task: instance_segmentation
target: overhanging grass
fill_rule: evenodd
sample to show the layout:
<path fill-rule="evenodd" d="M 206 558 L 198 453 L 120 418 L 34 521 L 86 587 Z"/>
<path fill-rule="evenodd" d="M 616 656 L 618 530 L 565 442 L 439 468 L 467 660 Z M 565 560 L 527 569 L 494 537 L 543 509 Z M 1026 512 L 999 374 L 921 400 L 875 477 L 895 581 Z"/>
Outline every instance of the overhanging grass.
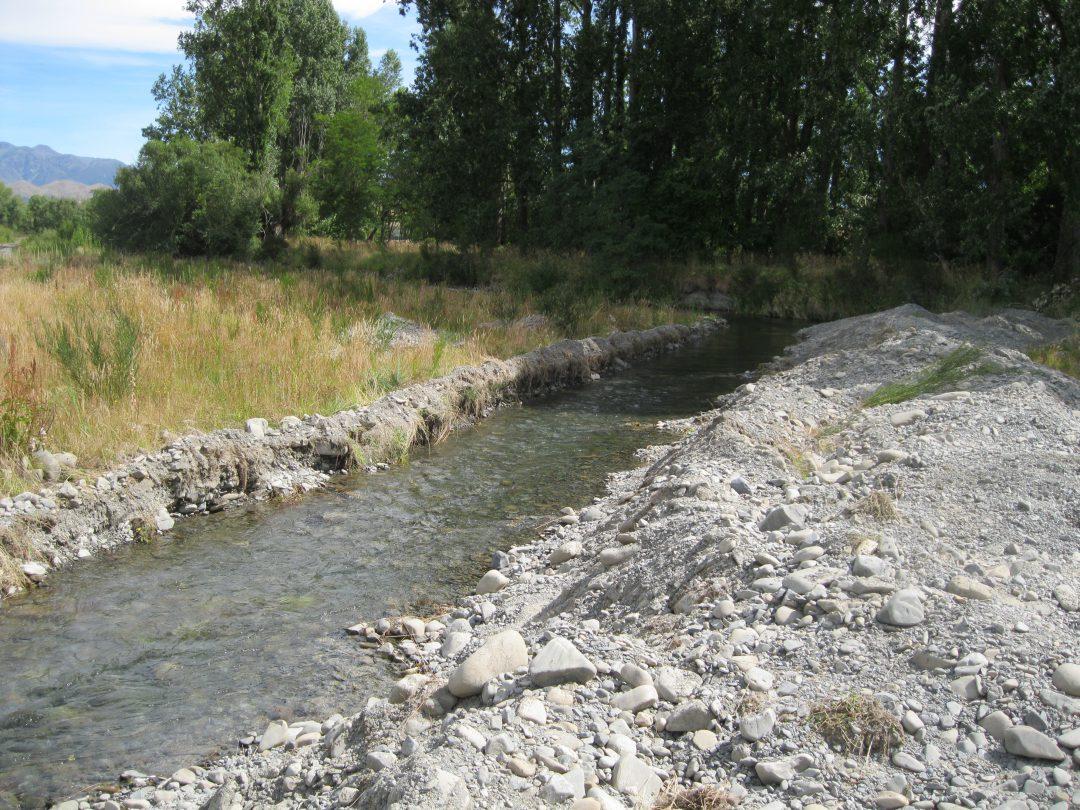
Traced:
<path fill-rule="evenodd" d="M 917 374 L 905 380 L 884 384 L 862 402 L 863 407 L 870 408 L 888 404 L 897 404 L 925 394 L 938 393 L 956 385 L 971 374 L 990 369 L 975 367 L 983 354 L 983 349 L 971 346 L 962 346 L 950 352 L 944 357 Z"/>

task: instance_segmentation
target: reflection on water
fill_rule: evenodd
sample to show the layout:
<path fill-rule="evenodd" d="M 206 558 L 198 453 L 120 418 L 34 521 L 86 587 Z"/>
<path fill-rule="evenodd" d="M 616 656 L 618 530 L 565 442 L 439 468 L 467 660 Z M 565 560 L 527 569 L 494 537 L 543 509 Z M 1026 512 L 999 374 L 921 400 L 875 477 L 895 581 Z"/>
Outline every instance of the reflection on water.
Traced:
<path fill-rule="evenodd" d="M 56 574 L 50 586 L 0 607 L 0 806 L 38 806 L 96 780 L 110 780 L 127 767 L 164 774 L 198 760 L 273 716 L 321 718 L 357 710 L 371 692 L 386 689 L 390 669 L 343 636 L 341 628 L 420 601 L 446 602 L 468 591 L 493 551 L 525 540 L 542 517 L 567 504 L 581 505 L 602 492 L 605 473 L 632 465 L 635 448 L 671 438 L 655 430 L 656 420 L 696 413 L 739 383 L 738 374 L 775 355 L 790 339 L 790 325 L 748 320 L 698 346 L 578 389 L 499 411 L 475 429 L 453 435 L 439 447 L 414 454 L 410 464 L 371 476 L 342 477 L 332 489 L 310 494 L 297 504 L 257 504 L 234 512 L 180 522 L 170 535 L 149 545 L 130 546 Z"/>

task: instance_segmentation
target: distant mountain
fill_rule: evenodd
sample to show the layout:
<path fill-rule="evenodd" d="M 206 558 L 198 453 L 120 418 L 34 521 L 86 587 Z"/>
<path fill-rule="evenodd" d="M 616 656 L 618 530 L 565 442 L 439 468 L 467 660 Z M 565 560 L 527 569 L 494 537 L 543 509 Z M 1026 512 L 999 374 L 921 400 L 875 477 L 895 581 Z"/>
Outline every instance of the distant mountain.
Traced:
<path fill-rule="evenodd" d="M 89 199 L 95 190 L 111 188 L 111 186 L 100 183 L 90 185 L 69 180 L 57 180 L 40 186 L 21 180 L 5 183 L 12 189 L 17 196 L 26 199 L 36 195 L 81 201 Z"/>
<path fill-rule="evenodd" d="M 10 185 L 18 181 L 22 181 L 43 187 L 56 181 L 70 181 L 89 186 L 97 184 L 112 185 L 117 170 L 124 165 L 120 160 L 84 157 L 59 153 L 47 146 L 21 147 L 0 141 L 0 181 Z"/>

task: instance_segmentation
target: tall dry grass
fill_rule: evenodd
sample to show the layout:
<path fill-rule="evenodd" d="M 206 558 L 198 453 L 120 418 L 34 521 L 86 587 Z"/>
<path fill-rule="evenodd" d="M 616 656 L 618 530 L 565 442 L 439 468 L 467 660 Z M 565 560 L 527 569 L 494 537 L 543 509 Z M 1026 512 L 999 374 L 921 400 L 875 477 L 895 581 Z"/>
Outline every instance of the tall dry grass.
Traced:
<path fill-rule="evenodd" d="M 502 289 L 471 290 L 391 278 L 361 270 L 313 270 L 231 263 L 111 256 L 92 250 L 68 255 L 30 252 L 0 264 L 0 354 L 19 374 L 21 388 L 37 392 L 35 435 L 20 448 L 7 447 L 0 461 L 0 494 L 19 491 L 38 483 L 25 463 L 35 441 L 48 450 L 74 452 L 85 471 L 103 468 L 123 454 L 160 446 L 163 433 L 236 426 L 252 415 L 276 419 L 287 414 L 326 413 L 370 401 L 395 388 L 446 373 L 455 366 L 522 353 L 562 337 L 608 332 L 613 328 L 639 328 L 691 317 L 662 307 L 599 304 L 570 324 L 561 319 L 533 329 L 513 322 L 535 310 L 533 301 Z M 412 346 L 393 346 L 383 315 L 389 311 L 430 328 L 427 338 Z M 127 358 L 118 342 L 135 331 L 134 357 Z M 98 369 L 87 341 L 100 343 Z M 33 369 L 34 380 L 25 380 L 26 369 Z"/>

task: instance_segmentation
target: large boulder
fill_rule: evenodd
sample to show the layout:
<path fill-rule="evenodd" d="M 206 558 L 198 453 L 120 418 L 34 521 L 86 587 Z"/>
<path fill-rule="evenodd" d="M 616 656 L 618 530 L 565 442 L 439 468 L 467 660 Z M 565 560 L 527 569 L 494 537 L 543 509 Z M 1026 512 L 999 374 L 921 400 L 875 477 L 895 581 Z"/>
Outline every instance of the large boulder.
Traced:
<path fill-rule="evenodd" d="M 527 646 L 521 635 L 515 630 L 506 630 L 491 637 L 475 652 L 463 661 L 450 675 L 447 688 L 455 697 L 462 698 L 477 695 L 482 691 L 484 684 L 492 678 L 527 665 L 529 661 Z"/>
<path fill-rule="evenodd" d="M 567 639 L 555 636 L 534 657 L 530 665 L 530 676 L 534 685 L 542 687 L 551 686 L 569 682 L 586 683 L 596 675 L 596 667 Z"/>

